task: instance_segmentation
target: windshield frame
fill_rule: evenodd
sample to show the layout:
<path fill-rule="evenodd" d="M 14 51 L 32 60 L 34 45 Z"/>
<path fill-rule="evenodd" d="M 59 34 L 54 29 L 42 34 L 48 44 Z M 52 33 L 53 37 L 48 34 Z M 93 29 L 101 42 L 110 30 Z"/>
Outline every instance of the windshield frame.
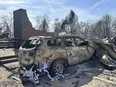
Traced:
<path fill-rule="evenodd" d="M 38 39 L 30 39 L 24 40 L 26 41 L 22 44 L 21 48 L 27 48 L 25 49 L 34 48 L 40 46 L 43 42 L 44 41 L 40 38 Z"/>

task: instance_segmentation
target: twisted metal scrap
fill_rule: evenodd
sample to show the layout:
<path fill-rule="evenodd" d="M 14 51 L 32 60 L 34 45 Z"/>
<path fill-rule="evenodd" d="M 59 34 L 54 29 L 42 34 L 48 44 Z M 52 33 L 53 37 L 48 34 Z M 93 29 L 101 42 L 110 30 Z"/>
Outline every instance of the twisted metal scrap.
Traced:
<path fill-rule="evenodd" d="M 102 55 L 97 57 L 101 58 L 100 59 L 101 63 L 103 63 L 105 65 L 109 67 L 116 68 L 116 43 L 115 45 L 116 42 L 111 41 L 113 40 L 103 39 L 98 39 L 94 40 L 96 39 L 92 40 L 94 39 L 91 40 L 92 42 L 91 46 L 94 48 L 95 48 L 96 52 L 98 52 Z"/>

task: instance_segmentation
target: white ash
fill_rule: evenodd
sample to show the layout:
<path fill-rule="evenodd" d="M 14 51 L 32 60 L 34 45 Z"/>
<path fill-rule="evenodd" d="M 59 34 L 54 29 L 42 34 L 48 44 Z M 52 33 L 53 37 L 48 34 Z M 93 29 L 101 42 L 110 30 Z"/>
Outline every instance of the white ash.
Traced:
<path fill-rule="evenodd" d="M 35 73 L 37 72 L 36 71 L 32 71 L 32 70 L 34 66 L 34 65 L 29 69 L 31 70 L 26 70 L 25 68 L 25 74 L 24 72 L 23 76 L 29 77 L 29 81 L 31 81 L 33 83 L 38 84 L 39 82 L 39 78 L 38 80 L 39 75 Z"/>
<path fill-rule="evenodd" d="M 30 81 L 35 84 L 38 84 L 39 82 L 39 74 L 36 73 L 36 71 L 42 72 L 42 71 L 46 72 L 48 77 L 49 77 L 51 81 L 59 80 L 61 78 L 65 78 L 63 77 L 70 75 L 68 74 L 58 74 L 58 75 L 54 77 L 50 77 L 52 76 L 50 75 L 48 69 L 47 71 L 48 65 L 47 63 L 44 63 L 44 66 L 41 68 L 34 71 L 32 71 L 34 66 L 34 65 L 28 70 L 27 71 L 24 67 L 23 69 L 26 71 L 23 73 L 24 78 L 25 76 L 29 78 L 29 82 Z"/>

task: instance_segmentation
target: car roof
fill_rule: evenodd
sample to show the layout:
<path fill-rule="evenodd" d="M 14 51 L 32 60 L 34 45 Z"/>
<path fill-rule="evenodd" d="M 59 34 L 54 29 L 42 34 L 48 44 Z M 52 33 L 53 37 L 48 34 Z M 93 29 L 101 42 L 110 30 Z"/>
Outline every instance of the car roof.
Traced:
<path fill-rule="evenodd" d="M 29 40 L 42 38 L 47 38 L 45 39 L 50 38 L 52 39 L 53 38 L 67 38 L 76 37 L 81 39 L 85 39 L 80 37 L 80 36 L 68 35 L 66 36 L 33 36 L 29 38 Z"/>
<path fill-rule="evenodd" d="M 65 38 L 76 37 L 81 39 L 85 39 L 79 36 L 71 35 L 67 35 L 69 36 L 56 36 L 56 38 L 63 38 L 61 37 Z"/>
<path fill-rule="evenodd" d="M 29 40 L 34 39 L 45 38 L 51 38 L 51 36 L 33 36 L 29 38 Z"/>

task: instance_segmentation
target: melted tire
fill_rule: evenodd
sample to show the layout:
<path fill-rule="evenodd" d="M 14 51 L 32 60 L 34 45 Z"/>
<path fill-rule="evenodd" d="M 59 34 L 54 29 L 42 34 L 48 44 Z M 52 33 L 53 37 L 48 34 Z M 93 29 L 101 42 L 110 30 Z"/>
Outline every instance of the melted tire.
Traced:
<path fill-rule="evenodd" d="M 65 69 L 64 61 L 62 60 L 55 60 L 51 65 L 50 69 L 49 70 L 50 75 L 53 77 L 58 75 L 59 74 L 63 74 Z"/>

